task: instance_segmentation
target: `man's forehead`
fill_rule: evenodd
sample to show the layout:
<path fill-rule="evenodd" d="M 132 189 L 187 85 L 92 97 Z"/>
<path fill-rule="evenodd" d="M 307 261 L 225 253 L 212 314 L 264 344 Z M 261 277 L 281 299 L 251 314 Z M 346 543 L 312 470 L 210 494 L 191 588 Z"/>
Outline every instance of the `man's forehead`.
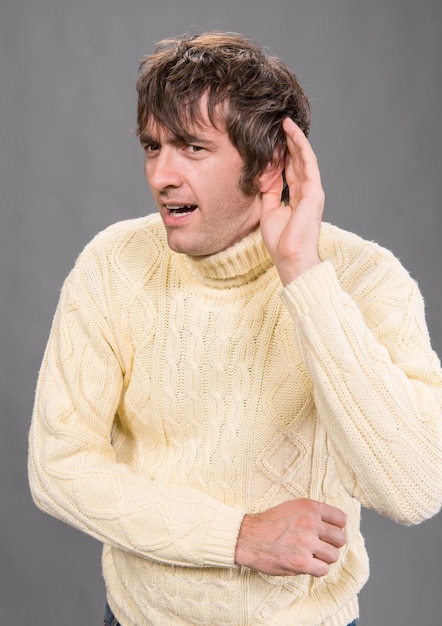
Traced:
<path fill-rule="evenodd" d="M 208 99 L 205 94 L 200 100 L 197 105 L 191 107 L 185 104 L 180 108 L 179 112 L 171 115 L 163 114 L 159 120 L 153 116 L 148 116 L 146 125 L 144 129 L 144 133 L 154 136 L 167 136 L 170 138 L 180 139 L 186 137 L 197 137 L 203 134 L 217 134 L 226 132 L 225 115 L 226 114 L 225 107 L 221 104 L 217 105 L 211 115 L 209 114 Z"/>
<path fill-rule="evenodd" d="M 187 141 L 198 138 L 205 137 L 213 137 L 227 133 L 224 122 L 219 121 L 216 126 L 212 122 L 207 115 L 205 118 L 199 119 L 193 121 L 187 120 L 176 120 L 170 127 L 165 121 L 159 121 L 153 118 L 148 119 L 146 126 L 141 135 L 148 136 L 157 139 L 163 138 L 172 141 Z"/>

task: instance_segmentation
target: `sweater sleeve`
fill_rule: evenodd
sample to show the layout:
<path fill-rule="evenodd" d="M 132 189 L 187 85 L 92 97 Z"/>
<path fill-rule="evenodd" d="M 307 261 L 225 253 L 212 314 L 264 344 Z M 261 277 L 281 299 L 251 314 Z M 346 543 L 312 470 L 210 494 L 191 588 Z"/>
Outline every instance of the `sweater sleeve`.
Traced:
<path fill-rule="evenodd" d="M 442 378 L 439 361 L 431 348 L 424 317 L 423 302 L 416 285 L 399 263 L 395 261 L 374 267 L 359 282 L 357 301 L 342 288 L 331 262 L 325 261 L 301 276 L 285 288 L 281 295 L 293 319 L 297 341 L 313 384 L 318 415 L 332 443 L 338 471 L 348 492 L 363 504 L 399 522 L 410 524 L 417 523 L 437 513 L 442 502 Z"/>
<path fill-rule="evenodd" d="M 97 284 L 95 295 L 90 295 L 93 290 L 84 288 L 84 278 L 77 267 L 65 282 L 44 356 L 38 382 L 33 417 L 30 431 L 28 467 L 31 492 L 35 502 L 42 510 L 108 544 L 146 558 L 167 564 L 194 567 L 233 567 L 236 541 L 244 512 L 225 505 L 194 488 L 150 480 L 146 474 L 118 461 L 111 443 L 111 431 L 125 385 L 124 367 L 110 321 L 106 318 L 102 283 L 104 278 L 93 268 L 89 273 Z"/>

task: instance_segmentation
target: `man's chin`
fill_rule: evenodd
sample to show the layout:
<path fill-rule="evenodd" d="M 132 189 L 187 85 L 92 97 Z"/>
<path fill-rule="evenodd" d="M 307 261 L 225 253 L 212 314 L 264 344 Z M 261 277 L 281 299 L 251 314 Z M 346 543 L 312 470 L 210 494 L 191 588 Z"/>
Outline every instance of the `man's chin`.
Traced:
<path fill-rule="evenodd" d="M 196 242 L 191 243 L 188 239 L 181 241 L 177 238 L 173 236 L 173 233 L 168 235 L 168 245 L 171 250 L 176 253 L 180 254 L 184 254 L 191 257 L 198 257 L 196 258 L 206 257 L 216 253 L 217 251 L 212 251 L 205 246 L 200 245 Z"/>

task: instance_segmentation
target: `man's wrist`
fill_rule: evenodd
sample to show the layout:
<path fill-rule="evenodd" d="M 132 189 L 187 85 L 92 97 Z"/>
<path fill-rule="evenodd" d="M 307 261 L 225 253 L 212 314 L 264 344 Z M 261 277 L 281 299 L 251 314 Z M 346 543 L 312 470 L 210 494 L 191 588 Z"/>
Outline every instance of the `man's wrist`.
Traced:
<path fill-rule="evenodd" d="M 321 263 L 321 259 L 317 257 L 313 259 L 307 259 L 297 262 L 296 264 L 292 263 L 281 263 L 276 266 L 280 279 L 284 287 L 285 287 L 301 275 L 308 271 L 317 265 Z"/>

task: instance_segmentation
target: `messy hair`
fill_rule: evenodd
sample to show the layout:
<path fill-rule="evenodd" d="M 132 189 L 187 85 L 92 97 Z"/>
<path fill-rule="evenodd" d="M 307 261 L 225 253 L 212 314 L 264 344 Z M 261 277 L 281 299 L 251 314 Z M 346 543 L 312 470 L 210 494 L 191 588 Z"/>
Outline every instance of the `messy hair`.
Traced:
<path fill-rule="evenodd" d="M 137 134 L 141 135 L 150 122 L 167 129 L 177 138 L 184 136 L 189 128 L 203 123 L 204 114 L 208 115 L 210 122 L 219 129 L 220 120 L 232 143 L 244 160 L 244 166 L 240 183 L 243 192 L 249 195 L 256 193 L 256 179 L 275 158 L 283 160 L 286 149 L 282 121 L 288 116 L 308 135 L 310 123 L 310 107 L 309 102 L 295 75 L 276 57 L 267 55 L 258 45 L 238 34 L 211 32 L 199 35 L 188 35 L 159 42 L 153 54 L 146 57 L 140 64 L 137 85 L 138 97 Z M 207 95 L 207 111 L 201 111 L 201 98 Z M 281 201 L 288 201 L 288 189 L 285 183 Z"/>

